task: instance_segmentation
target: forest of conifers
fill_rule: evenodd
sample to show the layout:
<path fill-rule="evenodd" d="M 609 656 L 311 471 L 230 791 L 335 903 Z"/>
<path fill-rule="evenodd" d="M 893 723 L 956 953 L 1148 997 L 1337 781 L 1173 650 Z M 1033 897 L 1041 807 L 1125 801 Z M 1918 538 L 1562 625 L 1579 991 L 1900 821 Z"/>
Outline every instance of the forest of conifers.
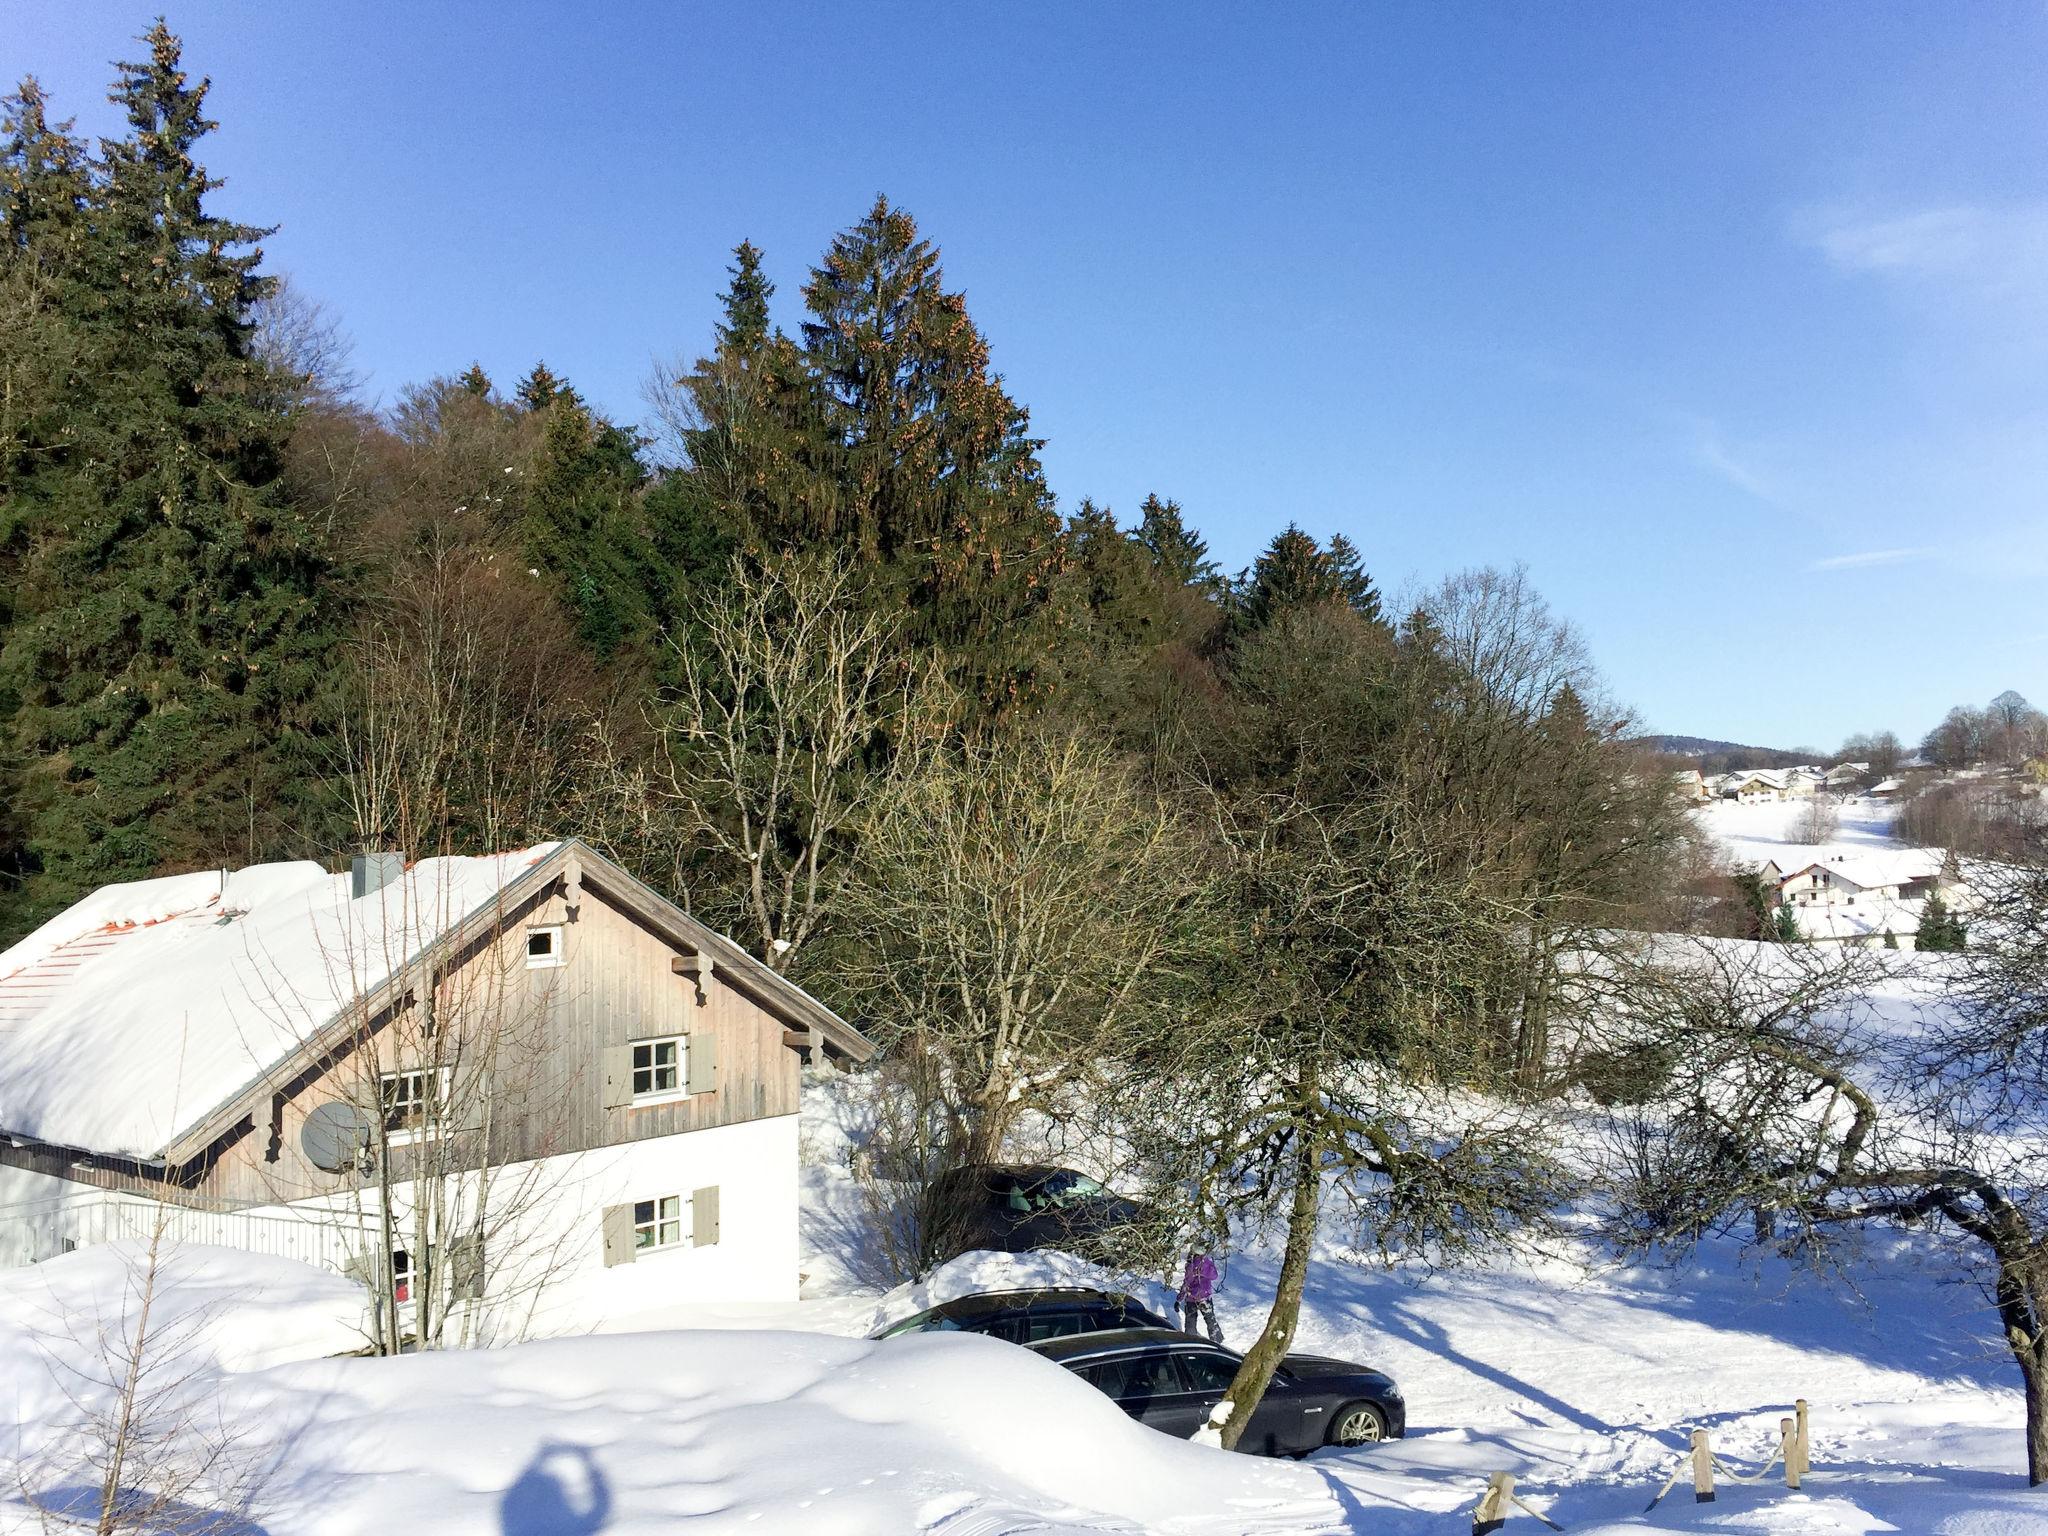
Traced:
<path fill-rule="evenodd" d="M 754 245 L 736 245 L 717 327 L 650 383 L 647 429 L 608 420 L 543 363 L 502 381 L 459 359 L 375 409 L 355 395 L 340 318 L 264 270 L 260 228 L 222 219 L 206 161 L 205 91 L 160 23 L 112 85 L 127 132 L 88 144 L 29 78 L 6 103 L 0 254 L 0 715 L 5 735 L 0 932 L 10 939 L 100 884 L 196 867 L 340 856 L 364 846 L 464 853 L 580 834 L 844 1004 L 915 989 L 890 945 L 948 947 L 929 912 L 962 879 L 1073 907 L 1076 946 L 1050 1016 L 1138 1019 L 1191 994 L 1214 998 L 1226 956 L 1261 955 L 1267 1008 L 1291 985 L 1323 997 L 1410 981 L 1360 972 L 1350 921 L 1294 899 L 1318 880 L 1374 882 L 1444 940 L 1478 1057 L 1540 1075 L 1548 955 L 1575 933 L 1670 915 L 1688 826 L 1600 693 L 1577 639 L 1515 572 L 1461 572 L 1387 613 L 1360 551 L 1341 536 L 1320 544 L 1284 517 L 1251 569 L 1227 575 L 1164 493 L 1126 515 L 1054 497 L 1023 405 L 1007 393 L 984 338 L 909 213 L 879 198 L 822 252 L 798 296 L 775 294 Z M 964 845 L 998 867 L 961 874 Z"/>

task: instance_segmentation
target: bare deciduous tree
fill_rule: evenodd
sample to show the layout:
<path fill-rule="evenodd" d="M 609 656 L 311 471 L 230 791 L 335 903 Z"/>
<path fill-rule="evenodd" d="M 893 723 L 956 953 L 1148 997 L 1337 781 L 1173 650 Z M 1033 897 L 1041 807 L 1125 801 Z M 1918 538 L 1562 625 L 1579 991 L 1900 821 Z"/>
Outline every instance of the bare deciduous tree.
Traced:
<path fill-rule="evenodd" d="M 1311 1255 L 1325 1218 L 1326 1186 L 1350 1204 L 1362 1242 L 1385 1252 L 1453 1259 L 1540 1223 L 1558 1188 L 1535 1111 L 1489 1107 L 1463 1093 L 1486 1077 L 1480 1034 L 1468 1022 L 1517 965 L 1519 913 L 1492 897 L 1396 798 L 1333 807 L 1271 793 L 1220 807 L 1217 820 L 1237 916 L 1237 988 L 1157 1043 L 1131 1076 L 1142 1101 L 1129 1115 L 1168 1185 L 1191 1201 L 1196 1229 L 1215 1233 L 1232 1216 L 1256 1226 L 1276 1221 L 1284 1233 L 1282 1260 L 1268 1319 L 1231 1387 L 1222 1443 L 1234 1447 L 1294 1339 Z"/>
<path fill-rule="evenodd" d="M 244 1436 L 225 1414 L 206 1342 L 222 1307 L 173 1304 L 172 1293 L 188 1260 L 168 1234 L 169 1212 L 157 1216 L 146 1238 L 125 1254 L 120 1293 L 54 1299 L 50 1326 L 37 1342 L 47 1373 L 67 1407 L 39 1426 L 39 1443 L 12 1471 L 22 1497 L 48 1531 L 94 1530 L 98 1536 L 127 1532 L 236 1532 L 250 1528 L 247 1517 L 265 1482 L 266 1464 L 245 1449 Z"/>
<path fill-rule="evenodd" d="M 803 554 L 735 562 L 731 576 L 694 614 L 694 634 L 674 645 L 680 679 L 656 707 L 654 723 L 664 749 L 656 772 L 623 784 L 625 803 L 652 806 L 670 829 L 679 873 L 692 856 L 715 860 L 717 875 L 699 890 L 699 903 L 720 924 L 747 933 L 763 961 L 784 971 L 825 925 L 845 884 L 866 804 L 887 780 L 895 754 L 916 745 L 930 727 L 932 689 L 906 657 L 897 622 L 865 601 L 860 578 L 843 562 Z"/>
<path fill-rule="evenodd" d="M 1112 752 L 1073 732 L 932 750 L 901 776 L 864 827 L 858 882 L 847 891 L 847 915 L 863 937 L 840 982 L 886 1040 L 937 1056 L 948 1077 L 950 1160 L 966 1164 L 996 1160 L 1020 1112 L 1048 1105 L 1062 1088 L 1125 1054 L 1127 1043 L 1177 1028 L 1174 989 L 1201 949 L 1199 912 L 1210 879 L 1200 854 L 1168 804 L 1146 790 Z"/>
<path fill-rule="evenodd" d="M 1791 831 L 1794 842 L 1812 845 L 1826 844 L 1832 841 L 1839 830 L 1840 823 L 1839 810 L 1834 797 L 1824 790 L 1817 789 L 1795 817 Z"/>
<path fill-rule="evenodd" d="M 1779 946 L 1700 947 L 1670 966 L 1666 1009 L 1648 1012 L 1647 1048 L 1662 1034 L 1675 1066 L 1669 1093 L 1630 1124 L 1624 1206 L 1646 1239 L 1689 1241 L 1741 1218 L 1815 1262 L 1829 1262 L 1838 1236 L 1876 1223 L 1928 1228 L 1981 1276 L 1998 1333 L 2023 1378 L 2030 1481 L 2048 1482 L 2048 1154 L 2043 1154 L 2040 1057 L 2042 905 L 2020 895 L 2004 950 L 1981 953 L 1958 972 L 1914 962 L 1932 1027 L 1903 1033 L 1858 1006 L 1884 972 L 1880 952 Z M 1942 1024 L 1944 991 L 1956 1011 Z"/>

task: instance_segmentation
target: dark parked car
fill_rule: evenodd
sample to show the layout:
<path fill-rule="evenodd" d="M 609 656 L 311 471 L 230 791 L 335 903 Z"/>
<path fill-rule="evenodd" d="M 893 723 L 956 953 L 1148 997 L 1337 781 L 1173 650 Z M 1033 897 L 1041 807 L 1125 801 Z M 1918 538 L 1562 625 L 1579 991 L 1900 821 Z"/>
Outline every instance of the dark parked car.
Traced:
<path fill-rule="evenodd" d="M 873 1337 L 886 1338 L 918 1332 L 963 1331 L 985 1334 L 1020 1345 L 1079 1334 L 1137 1327 L 1171 1329 L 1171 1323 L 1126 1295 L 1082 1288 L 1044 1288 L 980 1294 L 956 1299 L 918 1313 L 878 1331 Z"/>
<path fill-rule="evenodd" d="M 1142 1221 L 1144 1208 L 1110 1191 L 1089 1176 L 1068 1168 L 1040 1165 L 977 1165 L 944 1172 L 925 1193 L 925 1218 L 933 1254 L 947 1256 L 978 1249 L 1013 1252 L 1050 1248 L 1086 1253 L 1101 1252 L 1118 1231 Z"/>
<path fill-rule="evenodd" d="M 1034 1351 L 1068 1368 L 1113 1398 L 1132 1418 L 1183 1439 L 1193 1435 L 1227 1391 L 1243 1357 L 1168 1329 L 1135 1328 L 1117 1332 L 1074 1335 L 1033 1345 Z M 1324 1357 L 1289 1354 L 1274 1378 L 1236 1449 L 1265 1455 L 1300 1455 L 1326 1445 L 1358 1445 L 1405 1435 L 1405 1405 L 1396 1384 L 1380 1371 Z"/>

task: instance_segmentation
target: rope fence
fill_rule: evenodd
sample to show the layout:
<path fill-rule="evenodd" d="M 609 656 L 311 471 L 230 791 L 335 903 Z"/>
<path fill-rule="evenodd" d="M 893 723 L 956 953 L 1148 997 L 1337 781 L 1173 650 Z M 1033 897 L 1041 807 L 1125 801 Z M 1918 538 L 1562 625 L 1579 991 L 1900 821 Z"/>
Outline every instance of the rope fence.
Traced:
<path fill-rule="evenodd" d="M 1794 1415 L 1780 1419 L 1777 1444 L 1766 1462 L 1753 1472 L 1743 1473 L 1714 1453 L 1709 1430 L 1697 1427 L 1690 1432 L 1688 1447 L 1643 1512 L 1650 1513 L 1690 1471 L 1696 1503 L 1710 1503 L 1716 1500 L 1716 1473 L 1733 1485 L 1760 1485 L 1777 1468 L 1782 1467 L 1786 1488 L 1796 1492 L 1810 1467 L 1809 1403 L 1802 1397 L 1795 1402 Z M 1472 1536 L 1487 1536 L 1502 1529 L 1517 1509 L 1538 1519 L 1552 1530 L 1561 1531 L 1565 1528 L 1523 1500 L 1515 1491 L 1515 1476 L 1510 1472 L 1491 1473 L 1486 1487 L 1473 1511 Z"/>

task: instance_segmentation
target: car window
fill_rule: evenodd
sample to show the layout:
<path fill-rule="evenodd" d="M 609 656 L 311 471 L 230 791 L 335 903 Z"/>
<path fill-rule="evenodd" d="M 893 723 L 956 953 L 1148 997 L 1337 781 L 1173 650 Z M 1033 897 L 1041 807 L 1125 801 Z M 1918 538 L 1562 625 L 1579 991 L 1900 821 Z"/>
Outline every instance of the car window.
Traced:
<path fill-rule="evenodd" d="M 1048 1175 L 1029 1192 L 1030 1207 L 1034 1210 L 1056 1209 L 1103 1196 L 1107 1192 L 1096 1180 L 1072 1170 L 1060 1170 Z"/>
<path fill-rule="evenodd" d="M 1238 1363 L 1226 1356 L 1206 1351 L 1188 1351 L 1179 1355 L 1179 1362 L 1190 1391 L 1206 1394 L 1220 1394 L 1226 1391 L 1237 1374 Z"/>
<path fill-rule="evenodd" d="M 1012 1343 L 1024 1343 L 1037 1335 L 1027 1335 L 1028 1314 L 1007 1313 L 997 1315 L 986 1320 L 978 1331 L 987 1335 Z"/>
<path fill-rule="evenodd" d="M 1120 1403 L 1143 1402 L 1159 1396 L 1177 1393 L 1183 1390 L 1181 1379 L 1170 1354 L 1159 1352 L 1125 1357 L 1090 1365 L 1082 1371 L 1083 1377 Z"/>
<path fill-rule="evenodd" d="M 1087 1315 L 1072 1309 L 1033 1311 L 1026 1316 L 1023 1342 L 1027 1343 L 1075 1335 L 1089 1330 Z"/>

